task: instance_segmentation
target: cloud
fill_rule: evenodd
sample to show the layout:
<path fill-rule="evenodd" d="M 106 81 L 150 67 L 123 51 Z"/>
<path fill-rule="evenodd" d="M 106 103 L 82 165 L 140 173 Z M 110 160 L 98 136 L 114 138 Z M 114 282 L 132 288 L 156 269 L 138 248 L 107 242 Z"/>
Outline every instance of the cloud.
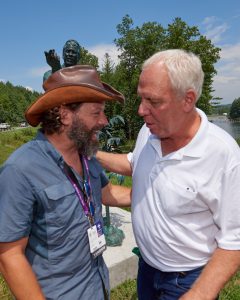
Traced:
<path fill-rule="evenodd" d="M 113 44 L 101 44 L 91 47 L 89 47 L 88 50 L 91 54 L 93 54 L 98 57 L 99 63 L 100 68 L 101 68 L 104 62 L 104 57 L 105 53 L 108 53 L 112 62 L 116 65 L 119 61 L 118 57 L 119 53 L 116 46 Z"/>
<path fill-rule="evenodd" d="M 240 96 L 240 54 L 240 42 L 237 40 L 235 44 L 228 44 L 225 42 L 225 38 L 228 39 L 235 30 L 233 24 L 231 26 L 227 23 L 214 16 L 204 18 L 202 24 L 205 29 L 205 34 L 217 47 L 221 48 L 220 59 L 215 67 L 217 74 L 213 79 L 213 87 L 214 91 L 213 96 L 222 98 L 221 104 L 232 103 L 232 101 Z M 237 15 L 232 18 L 237 18 L 240 16 Z M 231 19 L 228 20 L 231 22 Z"/>
<path fill-rule="evenodd" d="M 30 91 L 33 92 L 33 88 L 32 88 L 28 86 L 25 87 L 25 88 Z"/>
<path fill-rule="evenodd" d="M 236 19 L 240 18 L 240 14 L 238 14 L 236 15 L 231 18 Z"/>
<path fill-rule="evenodd" d="M 240 43 L 236 43 L 238 44 L 230 45 L 226 45 L 222 46 L 221 57 L 222 59 L 227 60 L 234 60 L 240 62 Z"/>
<path fill-rule="evenodd" d="M 0 79 L 0 82 L 6 83 L 6 80 L 4 79 Z"/>
<path fill-rule="evenodd" d="M 225 22 L 218 25 L 219 21 L 215 16 L 210 16 L 212 17 L 206 17 L 203 22 L 202 24 L 206 27 L 206 31 L 205 34 L 207 38 L 212 40 L 213 43 L 217 43 L 221 41 L 223 33 L 224 33 L 230 28 L 226 22 L 225 24 Z"/>
<path fill-rule="evenodd" d="M 223 45 L 222 50 L 220 56 L 221 56 L 220 60 L 216 66 L 217 74 L 214 78 L 213 86 L 215 90 L 215 95 L 223 98 L 222 103 L 231 103 L 235 99 L 240 97 L 240 54 L 239 56 L 240 50 L 240 43 L 230 45 Z"/>
<path fill-rule="evenodd" d="M 34 68 L 29 70 L 30 75 L 33 77 L 43 77 L 43 74 L 50 69 L 49 66 L 45 66 L 45 67 Z"/>

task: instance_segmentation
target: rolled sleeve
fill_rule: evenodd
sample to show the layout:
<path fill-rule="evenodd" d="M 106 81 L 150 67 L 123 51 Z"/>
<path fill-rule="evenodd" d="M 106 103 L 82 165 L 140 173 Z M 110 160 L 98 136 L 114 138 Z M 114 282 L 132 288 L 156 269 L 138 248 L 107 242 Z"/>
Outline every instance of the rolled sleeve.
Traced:
<path fill-rule="evenodd" d="M 134 153 L 130 152 L 127 154 L 127 158 L 130 163 L 131 165 L 133 161 L 133 154 Z"/>
<path fill-rule="evenodd" d="M 101 189 L 102 188 L 104 188 L 109 182 L 108 178 L 104 170 L 97 160 L 95 159 L 97 158 L 93 158 L 89 161 L 90 173 L 93 179 L 95 178 L 96 179 L 100 178 Z"/>
<path fill-rule="evenodd" d="M 109 182 L 109 181 L 105 172 L 103 170 L 100 175 L 101 185 L 103 189 Z"/>

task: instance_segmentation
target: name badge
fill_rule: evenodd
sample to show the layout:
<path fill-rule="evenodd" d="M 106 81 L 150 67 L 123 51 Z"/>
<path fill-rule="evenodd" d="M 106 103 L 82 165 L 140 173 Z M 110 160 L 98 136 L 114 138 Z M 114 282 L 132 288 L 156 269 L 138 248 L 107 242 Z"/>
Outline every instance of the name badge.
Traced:
<path fill-rule="evenodd" d="M 103 232 L 103 228 L 101 222 L 99 221 L 97 222 L 96 222 L 94 226 L 90 227 L 87 231 L 89 240 L 90 250 L 90 251 L 94 258 L 103 253 L 106 249 L 106 243 L 105 236 Z"/>

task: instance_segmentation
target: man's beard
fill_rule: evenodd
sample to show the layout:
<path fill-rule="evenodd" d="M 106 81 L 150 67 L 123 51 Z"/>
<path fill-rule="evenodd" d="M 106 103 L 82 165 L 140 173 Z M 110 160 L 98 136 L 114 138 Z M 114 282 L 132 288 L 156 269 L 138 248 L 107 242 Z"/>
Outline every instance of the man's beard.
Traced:
<path fill-rule="evenodd" d="M 74 117 L 73 122 L 70 128 L 67 132 L 69 139 L 73 141 L 79 153 L 89 158 L 93 157 L 96 153 L 98 149 L 99 145 L 99 144 L 98 140 L 94 140 L 93 141 L 92 136 L 96 134 L 96 131 L 100 130 L 99 126 L 96 126 L 90 130 L 89 130 L 83 122 L 76 117 Z"/>

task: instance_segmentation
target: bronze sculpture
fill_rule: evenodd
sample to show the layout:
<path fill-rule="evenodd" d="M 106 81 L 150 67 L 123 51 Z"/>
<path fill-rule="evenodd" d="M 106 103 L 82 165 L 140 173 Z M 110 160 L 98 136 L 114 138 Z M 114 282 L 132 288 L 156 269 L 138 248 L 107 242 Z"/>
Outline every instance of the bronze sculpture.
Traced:
<path fill-rule="evenodd" d="M 60 59 L 60 58 L 55 51 L 55 49 L 51 49 L 48 51 L 44 51 L 45 57 L 46 57 L 46 61 L 51 68 L 51 69 L 44 73 L 43 80 L 44 81 L 53 73 L 64 67 L 67 67 L 72 66 L 78 64 L 80 57 L 80 50 L 81 48 L 79 44 L 76 40 L 68 40 L 65 44 L 63 48 L 63 51 L 62 55 L 64 62 L 63 66 L 62 64 L 61 66 Z"/>

